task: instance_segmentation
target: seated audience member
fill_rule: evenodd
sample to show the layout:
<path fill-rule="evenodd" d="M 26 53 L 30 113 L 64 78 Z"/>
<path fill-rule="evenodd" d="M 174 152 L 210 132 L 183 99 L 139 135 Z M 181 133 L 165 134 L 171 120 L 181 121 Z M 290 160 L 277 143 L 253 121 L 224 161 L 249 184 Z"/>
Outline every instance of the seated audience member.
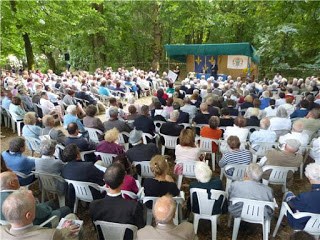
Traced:
<path fill-rule="evenodd" d="M 13 96 L 12 101 L 9 106 L 9 110 L 10 114 L 18 120 L 23 120 L 25 115 L 27 112 L 23 109 L 21 101 L 22 100 L 18 97 L 14 97 Z"/>
<path fill-rule="evenodd" d="M 137 118 L 135 120 L 133 124 L 134 127 L 138 130 L 140 130 L 144 132 L 144 133 L 148 133 L 152 135 L 154 135 L 155 127 L 153 120 L 149 117 L 149 108 L 147 105 L 143 105 L 141 108 L 141 115 Z"/>
<path fill-rule="evenodd" d="M 72 123 L 76 123 L 81 134 L 88 136 L 88 134 L 84 127 L 83 123 L 80 120 L 77 115 L 77 109 L 76 105 L 69 105 L 66 110 L 67 114 L 64 117 L 64 128 L 66 129 L 69 124 Z"/>
<path fill-rule="evenodd" d="M 59 219 L 66 216 L 67 214 L 71 213 L 71 211 L 69 207 L 65 207 L 57 208 L 56 207 L 53 200 L 47 202 L 36 204 L 35 214 L 35 218 L 33 222 L 33 224 L 38 225 L 42 223 L 51 217 L 55 215 Z M 19 189 L 20 185 L 16 174 L 8 171 L 9 172 L 4 172 L 0 173 L 1 191 L 1 206 L 7 197 L 13 192 Z M 5 218 L 2 213 L 1 216 L 1 220 L 5 220 Z"/>
<path fill-rule="evenodd" d="M 86 115 L 83 119 L 83 123 L 84 127 L 97 129 L 103 132 L 105 132 L 104 126 L 103 125 L 100 119 L 101 118 L 96 117 L 97 109 L 97 107 L 93 105 L 89 105 L 88 107 L 87 105 L 86 111 L 85 109 Z M 98 135 L 98 136 L 101 141 L 103 139 L 103 135 Z"/>
<path fill-rule="evenodd" d="M 173 99 L 171 97 L 166 100 L 166 105 L 163 109 L 164 114 L 166 119 L 169 118 L 170 114 L 173 110 L 172 103 L 173 103 Z"/>
<path fill-rule="evenodd" d="M 270 99 L 270 105 L 264 109 L 263 114 L 266 118 L 267 117 L 271 118 L 276 116 L 277 109 L 275 105 L 275 101 L 274 99 Z"/>
<path fill-rule="evenodd" d="M 162 108 L 161 103 L 159 102 L 155 102 L 154 104 L 154 108 L 151 112 L 153 120 L 156 121 L 162 121 L 166 122 L 167 121 L 166 119 L 166 115 Z"/>
<path fill-rule="evenodd" d="M 300 193 L 297 197 L 291 192 L 287 192 L 285 195 L 285 200 L 288 204 L 293 212 L 293 213 L 302 212 L 306 212 L 311 213 L 320 214 L 320 204 L 319 206 L 320 198 L 320 165 L 316 163 L 311 163 L 306 166 L 305 170 L 305 174 L 311 184 L 311 191 Z M 289 225 L 295 230 L 303 230 L 307 222 L 311 218 L 307 217 L 296 219 L 288 212 L 287 217 Z"/>
<path fill-rule="evenodd" d="M 229 199 L 236 198 L 242 198 L 254 200 L 257 200 L 273 202 L 273 192 L 271 188 L 267 186 L 260 182 L 263 174 L 262 169 L 259 165 L 255 163 L 251 163 L 247 168 L 245 172 L 245 176 L 243 181 L 236 181 L 232 183 L 228 191 Z M 228 210 L 231 215 L 236 218 L 241 216 L 242 208 L 244 203 L 236 203 L 232 205 L 229 205 Z M 273 211 L 270 207 L 265 207 L 264 212 L 264 217 L 269 219 L 272 217 Z"/>
<path fill-rule="evenodd" d="M 29 112 L 25 114 L 24 119 L 24 125 L 22 129 L 22 136 L 26 137 L 30 137 L 38 139 L 41 134 L 42 128 L 36 125 L 37 118 L 36 117 L 35 112 Z"/>
<path fill-rule="evenodd" d="M 64 229 L 55 229 L 42 227 L 33 225 L 36 215 L 36 208 L 35 199 L 31 191 L 25 190 L 17 190 L 9 195 L 3 203 L 2 206 L 2 211 L 5 218 L 10 224 L 0 227 L 0 235 L 5 239 L 78 239 L 77 235 L 80 230 L 79 226 L 76 225 L 71 222 L 67 227 L 61 227 Z M 73 213 L 65 217 L 71 220 L 78 219 Z"/>
<path fill-rule="evenodd" d="M 41 95 L 40 103 L 43 115 L 54 115 L 58 117 L 56 118 L 61 118 L 62 116 L 62 114 L 60 106 L 55 106 L 49 99 L 47 92 L 42 92 Z"/>
<path fill-rule="evenodd" d="M 109 111 L 112 108 L 117 108 L 118 112 L 118 116 L 117 116 L 119 120 L 123 120 L 127 119 L 127 114 L 123 111 L 122 106 L 123 105 L 119 102 L 118 102 L 116 98 L 112 97 L 109 100 L 110 108 L 109 106 L 109 110 L 108 108 L 105 113 L 106 118 L 107 122 L 110 118 L 111 117 Z"/>
<path fill-rule="evenodd" d="M 96 145 L 94 142 L 88 141 L 85 137 L 81 135 L 79 131 L 78 126 L 76 123 L 69 123 L 67 127 L 67 130 L 69 135 L 66 139 L 65 144 L 67 145 L 72 144 L 76 144 L 80 151 L 81 152 L 86 151 L 95 150 Z M 95 153 L 85 154 L 85 160 L 88 161 L 95 161 Z"/>
<path fill-rule="evenodd" d="M 286 98 L 286 103 L 279 106 L 278 109 L 281 108 L 286 110 L 287 114 L 287 116 L 289 116 L 294 112 L 295 108 L 295 106 L 293 104 L 293 99 L 291 98 Z"/>
<path fill-rule="evenodd" d="M 295 110 L 294 111 L 290 116 L 291 119 L 296 118 L 300 118 L 304 117 L 308 114 L 309 110 L 308 111 L 309 103 L 307 100 L 302 100 L 299 105 L 300 105 L 300 108 Z"/>
<path fill-rule="evenodd" d="M 266 156 L 261 159 L 259 164 L 267 166 L 268 165 L 274 166 L 289 167 L 294 167 L 298 168 L 302 162 L 304 160 L 303 159 L 302 155 L 298 153 L 299 149 L 301 145 L 299 141 L 295 139 L 287 139 L 285 142 L 284 146 L 283 146 L 279 149 L 272 149 L 266 152 Z M 290 186 L 292 185 L 293 175 L 294 174 L 290 171 L 288 174 L 287 179 L 287 185 Z M 264 173 L 263 178 L 266 179 L 269 177 L 271 170 L 269 170 Z"/>
<path fill-rule="evenodd" d="M 77 105 L 77 102 L 74 96 L 75 96 L 75 91 L 71 90 L 73 89 L 67 88 L 69 89 L 65 89 L 67 94 L 64 96 L 62 101 L 64 101 L 62 102 L 68 106 L 73 105 Z"/>
<path fill-rule="evenodd" d="M 3 108 L 7 110 L 9 110 L 10 105 L 12 102 L 12 96 L 13 98 L 11 91 L 7 90 L 9 91 L 3 91 L 4 93 L 4 99 L 3 97 L 1 105 L 2 107 Z M 23 119 L 23 118 L 24 117 L 20 118 Z"/>
<path fill-rule="evenodd" d="M 246 126 L 258 126 L 260 125 L 260 121 L 258 117 L 259 111 L 258 109 L 254 108 L 253 110 L 252 108 L 251 115 L 250 117 L 246 119 Z"/>
<path fill-rule="evenodd" d="M 231 116 L 233 116 L 237 117 L 239 114 L 238 109 L 234 108 L 236 107 L 236 102 L 234 100 L 230 99 L 229 99 L 225 102 L 227 103 L 227 107 L 229 110 Z"/>
<path fill-rule="evenodd" d="M 246 149 L 240 149 L 240 145 L 241 145 L 239 138 L 236 136 L 229 136 L 228 140 L 227 138 L 227 143 L 230 150 L 224 153 L 219 163 L 220 168 L 222 168 L 228 165 L 233 164 L 242 164 L 249 165 L 252 160 L 252 155 L 250 151 Z M 232 168 L 231 171 L 226 172 L 228 175 L 232 175 Z"/>
<path fill-rule="evenodd" d="M 279 143 L 281 144 L 285 144 L 286 140 L 289 139 L 295 139 L 299 141 L 301 145 L 301 147 L 305 147 L 307 146 L 309 142 L 309 138 L 308 134 L 304 133 L 303 132 L 304 128 L 303 123 L 299 120 L 298 120 L 294 122 L 292 126 L 292 130 L 291 133 L 286 133 L 288 134 L 279 137 Z M 305 151 L 301 151 L 302 154 Z"/>
<path fill-rule="evenodd" d="M 165 92 L 164 94 L 164 90 L 161 88 L 157 90 L 157 97 L 162 106 L 165 106 L 166 105 L 166 101 L 168 97 L 168 96 Z"/>
<path fill-rule="evenodd" d="M 176 110 L 175 110 L 170 114 L 170 118 L 167 123 L 163 123 L 160 129 L 160 133 L 165 135 L 174 136 L 179 136 L 181 131 L 183 128 L 183 126 L 178 125 L 177 121 L 179 117 L 179 112 Z"/>
<path fill-rule="evenodd" d="M 96 220 L 118 223 L 127 224 L 131 224 L 136 226 L 140 228 L 144 226 L 142 205 L 138 202 L 129 200 L 122 198 L 121 192 L 121 188 L 126 174 L 125 170 L 122 164 L 118 163 L 114 163 L 108 167 L 105 173 L 103 178 L 105 182 L 109 187 L 106 195 L 103 199 L 95 200 L 90 203 L 89 210 L 90 216 L 93 221 L 98 221 Z M 126 230 L 125 234 L 124 239 L 133 239 L 132 231 Z M 101 229 L 99 229 L 99 238 L 104 239 L 101 234 Z"/>
<path fill-rule="evenodd" d="M 263 110 L 269 106 L 270 104 L 270 92 L 268 91 L 264 91 L 262 94 L 260 101 L 261 102 L 260 107 L 261 110 Z"/>
<path fill-rule="evenodd" d="M 266 117 L 260 120 L 260 129 L 256 131 L 255 131 L 250 135 L 250 139 L 251 146 L 254 150 L 258 150 L 258 146 L 257 143 L 262 143 L 260 142 L 268 143 L 272 143 L 276 142 L 277 136 L 275 132 L 270 130 L 269 131 L 270 122 L 269 118 Z"/>
<path fill-rule="evenodd" d="M 135 105 L 130 105 L 128 108 L 129 115 L 128 113 L 127 120 L 129 121 L 133 121 L 139 117 L 140 116 L 137 111 L 137 107 L 136 109 Z"/>
<path fill-rule="evenodd" d="M 208 105 L 205 103 L 201 103 L 200 106 L 200 112 L 196 114 L 195 118 L 193 120 L 194 123 L 197 124 L 208 124 L 210 117 L 211 116 L 208 111 Z"/>
<path fill-rule="evenodd" d="M 286 102 L 285 94 L 284 92 L 280 92 L 279 95 L 279 99 L 276 99 L 275 102 L 275 106 L 278 107 L 285 104 Z"/>
<path fill-rule="evenodd" d="M 320 137 L 316 138 L 314 138 L 310 145 L 311 145 L 310 155 L 309 156 L 318 164 L 320 164 Z"/>
<path fill-rule="evenodd" d="M 135 162 L 146 161 L 150 161 L 152 157 L 159 153 L 159 151 L 156 145 L 157 144 L 151 143 L 143 144 L 142 136 L 143 132 L 135 129 L 134 130 L 130 132 L 129 141 L 129 142 L 133 147 L 128 149 L 128 150 L 126 154 L 128 158 L 131 163 Z"/>
<path fill-rule="evenodd" d="M 214 139 L 218 140 L 221 138 L 222 134 L 222 130 L 218 128 L 220 119 L 216 116 L 212 116 L 209 120 L 209 126 L 205 126 L 201 128 L 200 132 L 200 136 L 202 137 Z M 212 143 L 212 151 L 217 153 L 218 147 L 216 143 Z"/>
<path fill-rule="evenodd" d="M 173 110 L 175 110 L 179 111 L 179 117 L 177 121 L 177 123 L 189 123 L 189 114 L 180 110 L 181 105 L 177 102 L 174 102 L 172 106 L 173 106 Z"/>
<path fill-rule="evenodd" d="M 194 120 L 195 115 L 197 111 L 197 107 L 191 104 L 191 101 L 189 97 L 185 97 L 184 102 L 184 106 L 180 108 L 180 110 L 189 114 L 190 122 L 193 118 Z"/>
<path fill-rule="evenodd" d="M 206 189 L 208 194 L 208 199 L 212 198 L 211 197 L 211 193 L 210 191 L 211 189 L 218 190 L 223 190 L 222 182 L 219 177 L 212 177 L 212 172 L 209 166 L 204 162 L 197 162 L 195 165 L 195 171 L 194 169 L 196 180 L 198 181 L 192 181 L 189 188 L 195 188 Z M 212 214 L 221 214 L 221 208 L 218 206 L 221 206 L 222 198 L 218 200 L 218 201 L 214 206 L 212 210 Z M 193 197 L 193 201 L 192 212 L 197 213 L 199 213 L 199 209 L 198 200 L 195 194 L 191 197 Z M 190 210 L 190 199 L 188 202 L 189 208 Z"/>
<path fill-rule="evenodd" d="M 270 121 L 270 125 L 269 130 L 275 131 L 277 133 L 277 137 L 278 137 L 289 132 L 291 129 L 292 124 L 290 119 L 288 119 L 287 111 L 284 108 L 280 107 L 277 110 L 276 117 L 271 118 Z"/>
<path fill-rule="evenodd" d="M 107 82 L 105 79 L 101 81 L 100 86 L 98 90 L 98 93 L 99 95 L 110 96 L 111 94 L 109 90 L 106 85 L 107 83 Z"/>
<path fill-rule="evenodd" d="M 125 121 L 121 120 L 118 118 L 119 112 L 117 107 L 110 107 L 108 112 L 110 116 L 109 120 L 105 121 L 103 124 L 105 131 L 107 131 L 113 128 L 117 128 L 119 132 L 130 132 L 132 129 Z"/>
<path fill-rule="evenodd" d="M 313 134 L 320 130 L 320 109 L 312 109 L 308 114 L 306 117 L 299 119 L 303 124 L 304 126 L 304 130 L 309 136 L 309 138 L 311 138 Z"/>
<path fill-rule="evenodd" d="M 234 117 L 233 119 L 230 115 L 230 112 L 228 108 L 222 108 L 221 111 L 220 122 L 219 126 L 223 127 L 232 126 L 234 125 Z"/>
<path fill-rule="evenodd" d="M 176 161 L 175 159 L 176 164 L 174 169 L 174 173 L 178 175 L 181 175 L 183 170 L 183 161 L 199 161 L 200 159 L 201 154 L 200 149 L 196 146 L 195 141 L 195 134 L 193 130 L 191 129 L 183 129 L 180 134 L 179 139 L 180 139 L 180 143 L 175 147 L 175 153 Z"/>
<path fill-rule="evenodd" d="M 249 133 L 249 129 L 247 129 L 245 128 L 246 124 L 246 119 L 242 117 L 236 117 L 234 121 L 234 126 L 232 127 L 226 127 L 226 129 L 224 133 L 224 139 L 227 140 L 230 135 L 237 136 L 239 137 L 240 142 L 245 142 Z"/>
<path fill-rule="evenodd" d="M 113 159 L 113 163 L 120 163 L 124 168 L 126 173 L 124 178 L 123 183 L 121 186 L 121 190 L 129 191 L 133 193 L 137 194 L 139 190 L 135 179 L 132 175 L 132 166 L 125 154 L 122 154 L 117 156 Z M 124 194 L 124 198 L 127 199 L 131 199 L 129 195 Z"/>
<path fill-rule="evenodd" d="M 68 163 L 63 166 L 61 173 L 62 177 L 66 179 L 71 180 L 86 182 L 90 182 L 95 183 L 101 186 L 105 185 L 104 184 L 103 177 L 103 172 L 96 168 L 92 162 L 81 161 L 80 157 L 80 153 L 79 149 L 76 144 L 70 144 L 65 147 L 63 154 L 63 160 Z M 75 192 L 73 186 L 69 184 L 66 199 L 66 205 L 73 209 L 73 205 L 75 200 Z M 94 199 L 99 199 L 105 196 L 99 191 L 95 189 L 90 189 Z"/>
<path fill-rule="evenodd" d="M 169 195 L 165 195 L 156 200 L 154 207 L 153 214 L 156 223 L 155 227 L 151 226 L 147 226 L 139 230 L 138 229 L 137 237 L 142 240 L 151 238 L 156 239 L 161 239 L 165 240 L 170 239 L 190 239 L 188 240 L 196 239 L 192 224 L 188 222 L 184 222 L 178 225 L 173 224 L 173 219 L 175 215 L 176 207 L 176 203 L 173 198 Z"/>
<path fill-rule="evenodd" d="M 249 107 L 246 111 L 244 115 L 244 118 L 250 118 L 251 114 L 252 116 L 252 111 L 254 111 L 254 109 L 257 109 L 259 113 L 258 114 L 258 118 L 261 119 L 262 117 L 263 112 L 264 111 L 260 110 L 261 101 L 258 99 L 254 99 L 253 102 L 253 107 Z"/>
<path fill-rule="evenodd" d="M 150 163 L 150 167 L 152 172 L 155 176 L 154 178 L 148 178 L 144 179 L 144 184 L 143 184 L 145 191 L 145 196 L 149 196 L 160 197 L 169 193 L 170 194 L 174 196 L 179 196 L 180 192 L 176 184 L 170 175 L 168 175 L 169 167 L 169 166 L 164 156 L 160 155 L 156 155 L 151 159 Z M 146 207 L 150 208 L 152 207 L 152 203 L 148 202 Z"/>
<path fill-rule="evenodd" d="M 87 93 L 88 89 L 87 86 L 82 86 L 81 89 L 81 91 L 79 91 L 75 94 L 76 98 L 78 98 L 84 100 L 88 102 L 88 104 L 92 105 L 96 105 L 97 103 L 97 102 L 91 95 Z"/>
<path fill-rule="evenodd" d="M 2 152 L 2 156 L 4 160 L 7 167 L 13 171 L 15 171 L 23 173 L 27 175 L 31 173 L 32 170 L 34 170 L 35 164 L 35 160 L 26 156 L 22 155 L 22 154 L 25 150 L 25 139 L 20 137 L 16 137 L 11 140 L 9 144 L 9 150 Z M 34 180 L 34 176 L 29 176 L 31 177 L 23 178 L 19 177 L 19 179 L 20 185 L 24 186 L 29 184 L 33 182 Z"/>
<path fill-rule="evenodd" d="M 215 100 L 213 97 L 208 97 L 206 101 L 206 102 L 208 106 L 208 111 L 211 116 L 218 116 L 218 117 L 220 116 L 219 112 L 219 108 L 215 105 L 214 106 Z"/>
<path fill-rule="evenodd" d="M 108 130 L 105 134 L 105 140 L 101 141 L 96 147 L 96 151 L 99 152 L 107 153 L 112 154 L 123 154 L 124 152 L 124 147 L 120 145 L 117 143 L 116 142 L 118 139 L 119 135 L 119 131 L 115 128 Z"/>
<path fill-rule="evenodd" d="M 57 143 L 64 145 L 65 145 L 66 136 L 65 135 L 61 130 L 55 129 L 55 122 L 53 116 L 49 115 L 45 115 L 42 119 L 42 122 L 44 126 L 45 127 L 41 129 L 41 135 L 49 135 L 49 137 L 53 140 L 57 141 Z"/>
<path fill-rule="evenodd" d="M 249 108 L 252 108 L 253 106 L 253 102 L 252 104 L 253 100 L 253 97 L 250 95 L 246 95 L 244 99 L 244 104 L 243 102 L 240 106 L 243 111 Z"/>

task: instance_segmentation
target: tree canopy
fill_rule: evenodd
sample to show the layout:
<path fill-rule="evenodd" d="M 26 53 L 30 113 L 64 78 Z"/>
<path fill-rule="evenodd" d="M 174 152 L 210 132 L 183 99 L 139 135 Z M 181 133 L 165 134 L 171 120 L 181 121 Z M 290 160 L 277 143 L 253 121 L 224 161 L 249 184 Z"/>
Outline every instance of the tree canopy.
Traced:
<path fill-rule="evenodd" d="M 70 53 L 70 62 L 73 68 L 78 69 L 93 70 L 98 67 L 113 66 L 136 66 L 146 68 L 163 68 L 167 67 L 166 57 L 164 49 L 164 44 L 220 43 L 249 42 L 254 45 L 261 57 L 261 63 L 260 68 L 263 72 L 300 69 L 308 69 L 319 74 L 320 62 L 320 1 L 202 1 L 198 0 L 190 1 L 171 1 L 167 0 L 143 1 L 78 1 L 72 0 L 50 1 L 46 0 L 26 1 L 11 0 L 1 2 L 1 66 L 5 65 L 8 54 L 13 54 L 24 61 L 26 67 L 30 69 L 38 68 L 58 70 L 63 70 L 65 65 L 64 53 Z"/>

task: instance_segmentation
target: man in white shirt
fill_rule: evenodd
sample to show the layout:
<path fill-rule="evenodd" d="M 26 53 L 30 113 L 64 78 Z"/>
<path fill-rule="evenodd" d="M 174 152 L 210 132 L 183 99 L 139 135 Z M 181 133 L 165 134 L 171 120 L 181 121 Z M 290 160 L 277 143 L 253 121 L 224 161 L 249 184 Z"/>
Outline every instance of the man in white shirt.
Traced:
<path fill-rule="evenodd" d="M 50 115 L 55 111 L 55 107 L 54 105 L 49 99 L 47 92 L 42 92 L 41 95 L 40 104 L 44 115 L 50 114 Z"/>
<path fill-rule="evenodd" d="M 257 143 L 262 142 L 274 143 L 276 141 L 277 137 L 276 133 L 273 131 L 268 129 L 270 125 L 270 121 L 269 118 L 264 118 L 260 120 L 260 130 L 256 131 L 254 131 L 250 136 L 250 140 L 251 146 L 254 150 L 257 145 Z"/>

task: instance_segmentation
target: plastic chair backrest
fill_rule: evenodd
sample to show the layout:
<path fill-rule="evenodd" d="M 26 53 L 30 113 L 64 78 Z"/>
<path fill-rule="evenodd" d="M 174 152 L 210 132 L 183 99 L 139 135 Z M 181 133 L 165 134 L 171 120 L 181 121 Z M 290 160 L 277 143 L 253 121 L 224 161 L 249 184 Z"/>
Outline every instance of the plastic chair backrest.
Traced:
<path fill-rule="evenodd" d="M 208 138 L 200 137 L 200 150 L 203 152 L 212 152 L 212 142 L 213 142 L 217 145 L 219 145 L 219 140 Z"/>
<path fill-rule="evenodd" d="M 264 221 L 264 212 L 265 206 L 268 206 L 274 210 L 275 206 L 275 202 L 271 202 L 255 200 L 248 199 L 242 198 L 233 198 L 229 200 L 234 204 L 240 202 L 244 203 L 243 204 L 241 215 L 241 219 L 242 219 L 247 222 L 254 223 L 263 223 Z"/>
<path fill-rule="evenodd" d="M 154 121 L 155 129 L 155 130 L 158 134 L 160 131 L 160 129 L 163 123 L 166 123 L 163 121 Z"/>
<path fill-rule="evenodd" d="M 258 142 L 253 144 L 258 147 L 258 148 L 256 152 L 254 154 L 258 156 L 265 156 L 266 152 L 267 151 L 273 148 L 278 146 L 278 143 L 276 142 L 272 143 L 266 142 Z"/>
<path fill-rule="evenodd" d="M 124 239 L 124 237 L 126 229 L 128 229 L 132 230 L 133 234 L 133 239 L 136 239 L 137 237 L 137 232 L 138 228 L 136 226 L 129 224 L 124 224 L 116 223 L 101 221 L 94 221 L 95 226 L 97 227 L 99 226 L 103 235 L 103 239 L 108 240 L 120 239 Z"/>
<path fill-rule="evenodd" d="M 98 134 L 103 135 L 103 132 L 97 129 L 93 128 L 89 128 L 85 127 L 85 130 L 87 130 L 89 135 L 89 138 L 94 142 L 99 143 L 99 139 Z"/>
<path fill-rule="evenodd" d="M 289 171 L 295 172 L 298 169 L 295 167 L 287 167 L 273 166 L 267 165 L 262 168 L 263 172 L 270 170 L 271 170 L 270 176 L 269 177 L 268 182 L 272 184 L 285 184 L 286 182 L 287 176 Z"/>
<path fill-rule="evenodd" d="M 41 172 L 34 172 L 35 174 L 39 176 L 41 183 L 42 187 L 47 191 L 56 193 L 60 191 L 57 188 L 57 181 L 60 181 L 61 183 L 65 182 L 64 178 L 58 175 Z"/>
<path fill-rule="evenodd" d="M 312 214 L 310 213 L 311 218 L 310 218 L 306 224 L 304 229 L 302 229 L 312 235 L 319 236 L 320 234 L 320 214 Z"/>
<path fill-rule="evenodd" d="M 240 164 L 229 164 L 231 165 L 227 165 L 224 167 L 224 171 L 226 172 L 230 169 L 233 169 L 233 175 L 231 176 L 226 174 L 226 177 L 232 180 L 232 181 L 236 181 L 243 180 L 243 179 L 245 175 L 246 167 L 247 169 L 248 165 Z"/>
<path fill-rule="evenodd" d="M 99 185 L 94 183 L 88 182 L 75 181 L 71 180 L 65 179 L 66 182 L 68 182 L 68 184 L 72 184 L 75 190 L 76 197 L 80 200 L 84 201 L 89 202 L 93 201 L 93 197 L 91 192 L 89 186 L 96 189 L 100 191 L 101 189 Z"/>
<path fill-rule="evenodd" d="M 151 170 L 150 165 L 150 161 L 143 161 L 139 162 L 134 162 L 134 164 L 135 166 L 140 165 L 141 167 L 141 177 L 144 178 L 153 178 L 154 176 L 154 175 Z"/>
<path fill-rule="evenodd" d="M 180 137 L 176 136 L 172 136 L 161 134 L 161 137 L 162 135 L 165 141 L 165 144 L 164 144 L 166 148 L 171 149 L 175 149 L 175 147 L 177 144 L 178 138 Z"/>
<path fill-rule="evenodd" d="M 192 197 L 194 194 L 195 193 L 198 200 L 199 210 L 199 214 L 202 215 L 212 216 L 212 211 L 216 200 L 217 201 L 220 197 L 221 195 L 223 196 L 223 200 L 221 205 L 220 207 L 224 206 L 223 205 L 223 203 L 226 197 L 226 193 L 224 191 L 216 190 L 211 190 L 211 196 L 210 200 L 208 197 L 208 193 L 206 189 L 195 188 L 191 188 L 190 191 L 191 207 L 193 204 L 193 197 Z"/>
<path fill-rule="evenodd" d="M 143 144 L 147 144 L 148 143 L 148 139 L 151 140 L 154 138 L 151 134 L 147 133 L 142 133 Z"/>
<path fill-rule="evenodd" d="M 195 166 L 196 162 L 194 161 L 181 161 L 183 162 L 179 162 L 183 164 L 183 171 L 182 175 L 188 178 L 195 178 Z"/>
<path fill-rule="evenodd" d="M 97 156 L 100 156 L 101 158 L 101 159 L 105 165 L 105 167 L 107 167 L 112 164 L 113 160 L 113 158 L 117 156 L 116 154 L 112 154 L 99 152 L 95 152 L 93 153 Z"/>
<path fill-rule="evenodd" d="M 31 150 L 36 151 L 34 152 L 39 152 L 40 150 L 40 145 L 41 141 L 39 139 L 31 137 L 26 137 L 25 135 L 24 139 L 25 138 L 27 142 L 30 149 Z"/>

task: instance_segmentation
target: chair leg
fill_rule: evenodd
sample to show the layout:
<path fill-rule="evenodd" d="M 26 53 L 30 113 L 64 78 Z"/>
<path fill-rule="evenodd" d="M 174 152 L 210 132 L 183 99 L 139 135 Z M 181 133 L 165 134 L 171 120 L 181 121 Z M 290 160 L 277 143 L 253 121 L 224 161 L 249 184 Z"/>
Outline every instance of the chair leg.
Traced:
<path fill-rule="evenodd" d="M 193 221 L 195 235 L 196 233 L 197 235 L 198 225 L 200 218 L 199 214 L 194 214 L 194 220 Z"/>
<path fill-rule="evenodd" d="M 77 196 L 74 204 L 74 208 L 73 212 L 76 214 L 78 206 L 79 199 L 78 201 L 78 199 Z"/>
<path fill-rule="evenodd" d="M 178 189 L 182 189 L 181 188 L 183 177 L 183 175 L 179 175 L 178 177 L 177 184 Z"/>
<path fill-rule="evenodd" d="M 153 213 L 152 215 L 152 210 L 147 208 L 147 218 L 146 225 L 151 225 L 152 223 Z"/>
<path fill-rule="evenodd" d="M 161 155 L 164 155 L 165 153 L 165 146 L 163 144 L 161 151 Z"/>
<path fill-rule="evenodd" d="M 65 196 L 63 195 L 58 195 L 59 205 L 60 208 L 65 206 Z"/>
<path fill-rule="evenodd" d="M 263 233 L 263 240 L 268 240 L 268 236 L 270 229 L 270 221 L 266 220 L 268 221 L 264 221 L 263 225 L 262 223 Z"/>
<path fill-rule="evenodd" d="M 11 121 L 13 133 L 17 132 L 15 130 L 15 122 L 12 118 Z"/>
<path fill-rule="evenodd" d="M 217 215 L 212 218 L 211 219 L 212 236 L 212 240 L 216 240 L 217 236 Z"/>
<path fill-rule="evenodd" d="M 281 207 L 281 208 L 278 220 L 272 236 L 275 237 L 277 233 L 283 218 L 286 212 L 286 211 L 285 207 Z"/>
<path fill-rule="evenodd" d="M 18 136 L 21 136 L 21 122 L 17 122 L 17 128 Z"/>
<path fill-rule="evenodd" d="M 232 240 L 236 240 L 238 235 L 239 228 L 240 226 L 241 218 L 234 218 L 234 223 L 232 236 Z"/>
<path fill-rule="evenodd" d="M 215 169 L 215 165 L 216 161 L 215 160 L 216 154 L 215 153 L 211 153 L 211 158 L 212 162 L 211 160 L 212 164 L 212 170 L 214 173 Z"/>

